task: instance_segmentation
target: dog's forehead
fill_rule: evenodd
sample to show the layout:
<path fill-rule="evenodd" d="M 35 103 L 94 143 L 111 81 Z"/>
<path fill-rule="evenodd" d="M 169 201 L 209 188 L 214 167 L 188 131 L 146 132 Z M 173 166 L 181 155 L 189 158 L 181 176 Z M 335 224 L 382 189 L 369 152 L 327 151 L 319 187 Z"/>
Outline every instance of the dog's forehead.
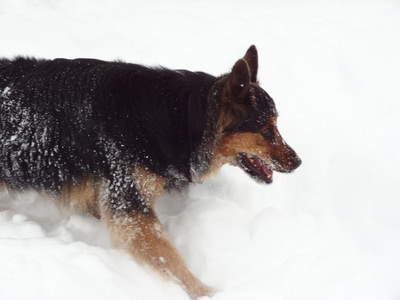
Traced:
<path fill-rule="evenodd" d="M 242 132 L 259 132 L 264 126 L 269 126 L 275 122 L 277 115 L 277 113 L 273 99 L 268 95 L 268 93 L 256 84 L 252 84 L 249 91 L 248 108 L 247 114 L 245 119 L 236 127 L 235 131 Z"/>
<path fill-rule="evenodd" d="M 276 117 L 277 113 L 275 104 L 273 100 L 266 91 L 257 85 L 255 85 L 250 88 L 250 95 L 251 101 L 256 111 L 258 121 L 262 123 L 265 122 L 272 117 Z"/>

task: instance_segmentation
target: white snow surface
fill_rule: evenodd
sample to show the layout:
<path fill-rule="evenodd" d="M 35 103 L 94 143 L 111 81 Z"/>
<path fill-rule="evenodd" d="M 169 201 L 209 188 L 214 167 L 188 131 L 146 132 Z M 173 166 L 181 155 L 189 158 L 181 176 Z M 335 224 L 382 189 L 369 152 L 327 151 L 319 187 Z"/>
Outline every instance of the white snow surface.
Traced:
<path fill-rule="evenodd" d="M 400 299 L 400 199 L 399 195 L 400 141 L 400 3 L 396 1 L 260 1 L 225 1 L 43 0 L 0 0 L 0 56 L 28 55 L 47 58 L 64 57 L 68 58 L 89 57 L 203 71 L 218 75 L 228 71 L 253 43 L 259 50 L 259 82 L 275 100 L 280 115 L 278 125 L 284 138 L 300 155 L 304 164 L 292 175 L 274 173 L 274 183 L 268 186 L 255 183 L 239 169 L 227 166 L 213 179 L 201 185 L 192 185 L 186 193 L 166 195 L 160 200 L 157 208 L 171 239 L 194 274 L 205 283 L 218 289 L 212 300 L 259 299 L 277 300 L 324 299 Z M 29 299 L 139 299 L 190 299 L 178 285 L 164 280 L 148 267 L 138 264 L 123 251 L 112 247 L 108 233 L 99 220 L 92 217 L 61 211 L 43 195 L 28 192 L 20 195 L 0 194 L 0 300 Z"/>

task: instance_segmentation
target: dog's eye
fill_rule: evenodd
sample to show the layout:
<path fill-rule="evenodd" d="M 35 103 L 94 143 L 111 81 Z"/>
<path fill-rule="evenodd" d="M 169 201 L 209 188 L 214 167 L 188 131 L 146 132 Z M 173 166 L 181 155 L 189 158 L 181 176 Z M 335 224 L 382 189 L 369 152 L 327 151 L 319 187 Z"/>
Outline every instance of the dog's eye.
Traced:
<path fill-rule="evenodd" d="M 261 135 L 266 139 L 271 139 L 273 136 L 273 130 L 272 128 L 268 128 L 266 129 L 265 129 L 261 131 Z"/>

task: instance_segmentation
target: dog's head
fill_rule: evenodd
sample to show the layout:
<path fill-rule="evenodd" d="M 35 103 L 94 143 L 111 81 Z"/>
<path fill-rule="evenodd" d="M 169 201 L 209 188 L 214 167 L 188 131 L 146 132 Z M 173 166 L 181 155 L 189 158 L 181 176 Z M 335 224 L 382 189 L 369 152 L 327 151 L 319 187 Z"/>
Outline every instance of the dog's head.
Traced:
<path fill-rule="evenodd" d="M 243 58 L 238 60 L 230 73 L 223 78 L 223 84 L 221 92 L 221 112 L 219 120 L 219 127 L 223 134 L 217 148 L 217 152 L 224 162 L 238 166 L 256 180 L 266 183 L 272 183 L 273 171 L 288 173 L 295 170 L 301 163 L 300 159 L 292 148 L 284 141 L 277 128 L 277 113 L 273 99 L 259 85 L 257 81 L 258 59 L 257 51 L 255 46 L 251 46 Z"/>

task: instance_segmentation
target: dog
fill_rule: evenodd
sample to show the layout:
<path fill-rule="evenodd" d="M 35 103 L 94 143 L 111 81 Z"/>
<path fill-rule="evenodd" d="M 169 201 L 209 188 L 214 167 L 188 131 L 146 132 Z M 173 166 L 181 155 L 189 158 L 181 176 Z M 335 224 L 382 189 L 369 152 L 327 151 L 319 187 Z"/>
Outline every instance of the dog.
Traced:
<path fill-rule="evenodd" d="M 161 68 L 151 68 L 140 65 L 121 62 L 108 62 L 92 59 L 61 59 L 47 60 L 28 58 L 0 59 L 0 184 L 12 191 L 31 189 L 46 192 L 59 203 L 73 208 L 78 212 L 90 214 L 102 220 L 108 228 L 113 239 L 136 259 L 151 266 L 166 277 L 179 283 L 192 299 L 213 294 L 214 290 L 200 282 L 187 268 L 168 237 L 154 210 L 155 200 L 166 191 L 182 188 L 193 182 L 200 182 L 217 171 L 225 164 L 235 165 L 259 182 L 269 184 L 273 179 L 273 171 L 288 173 L 299 167 L 301 161 L 295 152 L 282 138 L 277 128 L 277 111 L 273 100 L 257 82 L 258 56 L 256 46 L 251 46 L 242 58 L 235 63 L 230 73 L 215 77 L 207 73 Z"/>

